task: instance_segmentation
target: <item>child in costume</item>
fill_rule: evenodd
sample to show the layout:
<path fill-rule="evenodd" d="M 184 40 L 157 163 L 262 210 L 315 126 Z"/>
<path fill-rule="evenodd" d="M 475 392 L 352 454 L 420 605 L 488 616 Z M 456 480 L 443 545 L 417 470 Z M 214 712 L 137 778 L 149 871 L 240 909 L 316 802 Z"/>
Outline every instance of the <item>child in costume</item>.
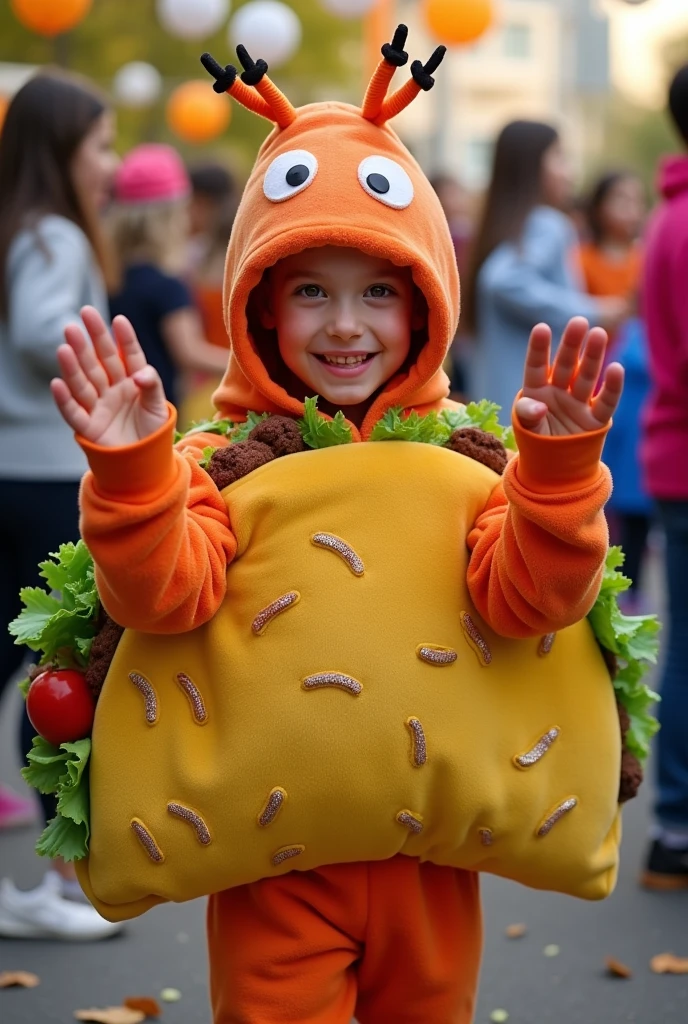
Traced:
<path fill-rule="evenodd" d="M 432 83 L 441 50 L 390 98 L 385 95 L 396 67 L 407 63 L 402 25 L 374 75 L 362 108 L 327 102 L 296 110 L 240 47 L 243 75 L 206 59 L 221 89 L 276 124 L 258 157 L 239 210 L 228 252 L 225 292 L 232 352 L 215 400 L 220 420 L 248 421 L 240 442 L 213 431 L 193 435 L 173 449 L 174 414 L 126 319 L 116 318 L 112 337 L 93 309 L 82 312 L 94 348 L 71 326 L 52 393 L 90 460 L 82 491 L 82 533 L 93 555 L 102 603 L 124 632 L 108 658 L 92 736 L 90 855 L 79 863 L 80 881 L 106 917 L 130 917 L 160 902 L 209 894 L 208 927 L 214 1021 L 346 1023 L 350 1020 L 468 1024 L 472 1018 L 481 947 L 478 870 L 488 870 L 537 886 L 598 898 L 611 891 L 616 874 L 621 736 L 609 674 L 586 617 L 599 591 L 607 549 L 604 508 L 610 476 L 598 459 L 622 386 L 622 367 L 611 363 L 596 394 L 607 337 L 578 318 L 569 324 L 550 368 L 548 327 L 534 329 L 513 422 L 520 453 L 508 462 L 502 444 L 476 429 L 459 429 L 441 367 L 458 315 L 458 278 L 449 230 L 431 186 L 386 122 Z M 373 442 L 422 430 L 446 430 L 448 445 Z M 314 394 L 328 416 L 314 414 Z"/>

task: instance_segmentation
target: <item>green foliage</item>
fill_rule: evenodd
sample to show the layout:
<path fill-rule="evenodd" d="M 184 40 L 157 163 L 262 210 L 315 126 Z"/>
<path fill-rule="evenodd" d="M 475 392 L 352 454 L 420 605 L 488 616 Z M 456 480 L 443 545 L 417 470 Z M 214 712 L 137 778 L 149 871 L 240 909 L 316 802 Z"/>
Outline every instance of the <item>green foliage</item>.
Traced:
<path fill-rule="evenodd" d="M 660 698 L 642 680 L 650 664 L 656 664 L 659 644 L 658 639 L 660 624 L 655 615 L 625 616 L 618 607 L 618 596 L 631 586 L 631 581 L 620 572 L 625 557 L 620 547 L 611 547 L 608 554 L 600 594 L 588 617 L 599 643 L 617 656 L 619 670 L 614 682 L 617 698 L 627 711 L 631 722 L 626 741 L 629 750 L 642 760 L 647 757 L 652 736 L 658 731 L 659 725 L 650 708 Z"/>
<path fill-rule="evenodd" d="M 212 446 L 207 446 L 203 448 L 202 457 L 199 462 L 199 464 L 203 469 L 207 469 L 211 459 L 214 453 L 217 449 Z"/>
<path fill-rule="evenodd" d="M 305 399 L 305 407 L 304 416 L 298 423 L 305 443 L 310 447 L 316 449 L 351 443 L 353 439 L 351 429 L 346 420 L 342 411 L 338 411 L 333 419 L 329 420 L 319 413 L 317 408 L 318 396 Z"/>
<path fill-rule="evenodd" d="M 208 433 L 226 436 L 230 434 L 235 425 L 229 419 L 219 419 L 217 420 L 211 420 L 195 422 L 184 432 L 175 431 L 174 442 L 175 444 L 184 439 L 200 433 Z"/>
<path fill-rule="evenodd" d="M 457 410 L 445 409 L 440 412 L 440 417 L 451 429 L 451 433 L 455 430 L 469 427 L 479 429 L 491 434 L 498 438 L 508 450 L 516 450 L 515 440 L 511 426 L 502 426 L 499 421 L 499 414 L 501 407 L 497 404 L 484 399 L 479 402 L 471 402 Z"/>
<path fill-rule="evenodd" d="M 246 440 L 253 429 L 260 423 L 269 417 L 270 414 L 266 413 L 258 414 L 249 410 L 245 423 L 234 424 L 231 431 L 231 441 L 234 442 Z"/>
<path fill-rule="evenodd" d="M 444 445 L 455 430 L 468 427 L 476 428 L 492 434 L 504 443 L 507 448 L 516 448 L 511 427 L 505 428 L 498 421 L 499 406 L 486 400 L 477 403 L 473 402 L 458 409 L 445 409 L 438 413 L 433 411 L 423 416 L 414 411 L 404 417 L 402 408 L 396 407 L 387 411 L 371 432 L 371 441 L 398 440 Z"/>
<path fill-rule="evenodd" d="M 20 595 L 24 608 L 8 628 L 16 642 L 41 653 L 40 664 L 51 663 L 63 667 L 84 668 L 87 663 L 92 639 L 95 634 L 99 605 L 92 559 L 83 541 L 61 545 L 58 553 L 52 553 L 49 559 L 40 564 L 40 575 L 46 580 L 52 594 L 39 587 L 22 588 Z"/>
<path fill-rule="evenodd" d="M 27 756 L 28 764 L 21 772 L 25 780 L 44 794 L 53 794 L 57 796 L 57 814 L 50 822 L 37 842 L 36 850 L 39 855 L 53 858 L 60 856 L 69 861 L 83 858 L 87 855 L 90 831 L 89 824 L 89 793 L 87 768 L 91 749 L 91 739 L 85 739 L 72 743 L 62 743 L 58 749 L 37 735 L 33 740 L 32 749 Z"/>

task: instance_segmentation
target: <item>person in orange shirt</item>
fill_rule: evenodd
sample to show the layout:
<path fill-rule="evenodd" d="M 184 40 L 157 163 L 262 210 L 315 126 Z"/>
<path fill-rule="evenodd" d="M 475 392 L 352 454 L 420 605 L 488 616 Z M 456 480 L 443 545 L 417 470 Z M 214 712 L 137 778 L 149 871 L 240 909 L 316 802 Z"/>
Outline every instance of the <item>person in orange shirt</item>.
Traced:
<path fill-rule="evenodd" d="M 414 61 L 411 82 L 386 99 L 394 68 L 407 62 L 401 25 L 371 82 L 362 108 L 328 102 L 295 110 L 265 75 L 266 67 L 238 48 L 245 75 L 211 64 L 219 87 L 277 124 L 259 154 L 235 223 L 226 268 L 227 323 L 232 347 L 223 383 L 214 396 L 219 415 L 241 421 L 251 410 L 299 418 L 306 398 L 318 394 L 326 415 L 343 409 L 354 443 L 367 443 L 376 422 L 394 406 L 422 414 L 450 407 L 442 363 L 455 331 L 458 309 L 458 277 L 451 239 L 440 205 L 422 171 L 385 122 L 431 84 L 442 50 L 425 65 Z M 360 1022 L 468 1024 L 473 1018 L 482 940 L 477 874 L 403 855 L 376 862 L 335 864 L 264 879 L 211 895 L 207 917 L 214 1022 L 347 1024 L 354 1013 Z M 92 346 L 73 324 L 59 353 L 62 377 L 51 382 L 56 403 L 88 456 L 91 468 L 82 487 L 82 534 L 93 555 L 103 604 L 117 622 L 144 632 L 179 633 L 213 618 L 224 598 L 240 528 L 213 479 L 197 462 L 200 446 L 222 447 L 227 438 L 208 435 L 190 438 L 191 447 L 173 449 L 174 413 L 126 318 L 116 317 L 111 333 L 94 309 L 81 312 Z M 496 632 L 513 637 L 534 637 L 581 620 L 596 599 L 608 545 L 603 509 L 610 490 L 609 474 L 599 461 L 604 438 L 623 388 L 623 369 L 615 363 L 602 370 L 608 340 L 604 331 L 577 317 L 570 322 L 550 366 L 551 331 L 541 323 L 532 332 L 513 420 L 519 446 L 468 533 L 468 586 L 477 611 Z"/>
<path fill-rule="evenodd" d="M 581 260 L 587 290 L 592 296 L 628 298 L 631 307 L 635 302 L 640 281 L 641 251 L 638 241 L 646 215 L 646 202 L 643 185 L 639 178 L 631 172 L 622 171 L 605 174 L 597 182 L 591 192 L 587 205 L 587 223 L 590 238 L 581 246 Z"/>

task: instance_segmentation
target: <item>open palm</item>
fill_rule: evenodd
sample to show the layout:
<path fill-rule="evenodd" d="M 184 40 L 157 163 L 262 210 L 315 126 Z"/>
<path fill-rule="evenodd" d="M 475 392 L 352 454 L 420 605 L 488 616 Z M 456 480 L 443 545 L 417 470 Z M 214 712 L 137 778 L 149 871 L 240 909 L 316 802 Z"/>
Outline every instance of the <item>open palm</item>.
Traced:
<path fill-rule="evenodd" d="M 608 343 L 607 333 L 597 326 L 591 330 L 583 316 L 569 320 L 561 339 L 554 362 L 550 366 L 551 330 L 546 324 L 538 324 L 531 333 L 525 364 L 523 389 L 514 409 L 522 427 L 537 433 L 553 436 L 591 432 L 607 426 L 616 410 L 623 390 L 624 370 L 619 363 L 609 363 L 602 376 L 601 385 L 597 391 Z"/>
<path fill-rule="evenodd" d="M 66 344 L 59 347 L 57 355 L 63 377 L 51 381 L 51 391 L 63 417 L 76 433 L 96 444 L 106 447 L 116 447 L 135 443 L 154 433 L 167 421 L 169 414 L 161 381 L 155 369 L 149 365 L 129 321 L 123 316 L 116 317 L 113 323 L 113 337 L 99 313 L 92 306 L 81 309 L 82 319 L 93 345 L 87 341 L 79 325 L 69 325 L 65 330 Z"/>

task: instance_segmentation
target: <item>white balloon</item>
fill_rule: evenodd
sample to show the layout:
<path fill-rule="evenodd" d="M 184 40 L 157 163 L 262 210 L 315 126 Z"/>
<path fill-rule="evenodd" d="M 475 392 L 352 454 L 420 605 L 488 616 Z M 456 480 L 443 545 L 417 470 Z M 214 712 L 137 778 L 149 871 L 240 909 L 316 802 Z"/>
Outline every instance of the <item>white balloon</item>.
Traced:
<path fill-rule="evenodd" d="M 184 39 L 200 39 L 212 35 L 220 28 L 227 18 L 230 10 L 230 0 L 157 0 L 157 14 L 163 28 L 171 34 Z"/>
<path fill-rule="evenodd" d="M 133 61 L 122 66 L 115 75 L 113 81 L 113 93 L 116 99 L 124 106 L 135 108 L 148 106 L 155 102 L 161 93 L 162 85 L 161 75 L 155 67 L 147 62 Z"/>
<path fill-rule="evenodd" d="M 341 18 L 347 19 L 348 18 L 352 19 L 360 17 L 368 13 L 378 0 L 320 0 L 323 7 L 331 13 Z"/>
<path fill-rule="evenodd" d="M 293 9 L 278 0 L 252 0 L 237 11 L 230 23 L 228 34 L 231 43 L 235 45 L 243 44 L 252 58 L 265 60 L 271 68 L 284 63 L 291 58 L 300 45 L 302 33 L 300 20 Z"/>

